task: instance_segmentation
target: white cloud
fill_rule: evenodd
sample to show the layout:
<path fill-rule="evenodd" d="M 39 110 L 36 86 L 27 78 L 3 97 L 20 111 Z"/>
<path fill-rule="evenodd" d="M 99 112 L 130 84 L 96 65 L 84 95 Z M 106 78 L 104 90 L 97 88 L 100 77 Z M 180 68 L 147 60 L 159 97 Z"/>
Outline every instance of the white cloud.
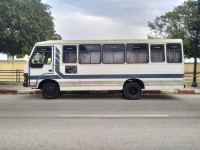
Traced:
<path fill-rule="evenodd" d="M 46 3 L 52 6 L 52 12 L 55 19 L 55 28 L 58 34 L 60 34 L 65 40 L 80 39 L 131 39 L 135 38 L 138 39 L 143 38 L 147 38 L 147 34 L 149 33 L 148 25 L 148 21 L 153 21 L 156 17 L 166 13 L 168 11 L 172 11 L 174 7 L 181 4 L 185 0 L 167 0 L 163 1 L 159 0 L 105 0 L 98 1 L 100 0 L 56 0 L 58 1 L 50 0 L 41 0 Z"/>
<path fill-rule="evenodd" d="M 90 16 L 78 13 L 76 13 L 72 15 L 55 15 L 53 16 L 57 19 L 55 20 L 56 26 L 56 31 L 60 34 L 62 35 L 63 39 L 70 40 L 75 39 L 125 39 L 142 38 L 146 38 L 147 36 L 148 29 L 144 27 L 137 26 L 133 26 L 128 24 L 121 23 L 117 21 L 112 20 L 108 18 L 101 17 L 95 16 Z"/>

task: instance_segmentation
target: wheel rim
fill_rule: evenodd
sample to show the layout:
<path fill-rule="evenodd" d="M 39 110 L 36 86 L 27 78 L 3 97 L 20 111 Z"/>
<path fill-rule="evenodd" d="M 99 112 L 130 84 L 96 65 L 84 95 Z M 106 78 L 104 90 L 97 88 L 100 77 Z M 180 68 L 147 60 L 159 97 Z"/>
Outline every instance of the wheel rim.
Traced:
<path fill-rule="evenodd" d="M 129 89 L 129 93 L 132 95 L 137 95 L 137 89 L 134 87 L 133 87 Z"/>
<path fill-rule="evenodd" d="M 54 88 L 51 86 L 49 87 L 47 87 L 45 91 L 48 95 L 53 95 L 55 92 Z"/>

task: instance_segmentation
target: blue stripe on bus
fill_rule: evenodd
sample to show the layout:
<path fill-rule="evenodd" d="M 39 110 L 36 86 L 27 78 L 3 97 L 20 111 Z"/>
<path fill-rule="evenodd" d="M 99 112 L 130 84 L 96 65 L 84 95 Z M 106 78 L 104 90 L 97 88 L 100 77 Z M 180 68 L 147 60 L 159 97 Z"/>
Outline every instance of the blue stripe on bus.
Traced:
<path fill-rule="evenodd" d="M 59 61 L 59 57 L 60 57 L 56 52 L 56 57 Z"/>
<path fill-rule="evenodd" d="M 120 78 L 183 78 L 183 74 L 115 74 L 111 75 L 62 75 L 62 78 L 65 79 L 110 79 L 115 78 L 113 79 Z M 59 79 L 61 78 L 57 75 L 45 75 L 43 76 L 30 76 L 30 79 L 39 79 L 37 78 L 42 79 Z"/>
<path fill-rule="evenodd" d="M 57 47 L 56 50 L 56 51 L 60 56 L 60 51 Z"/>
<path fill-rule="evenodd" d="M 45 75 L 41 76 L 30 76 L 31 81 L 32 80 L 43 79 L 53 79 L 51 80 L 56 79 L 62 79 L 57 75 Z"/>

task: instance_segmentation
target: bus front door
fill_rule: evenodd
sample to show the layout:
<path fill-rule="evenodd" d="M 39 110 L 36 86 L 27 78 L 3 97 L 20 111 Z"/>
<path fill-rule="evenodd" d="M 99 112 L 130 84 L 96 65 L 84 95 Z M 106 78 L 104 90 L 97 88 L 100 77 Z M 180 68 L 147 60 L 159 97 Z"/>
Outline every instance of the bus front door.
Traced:
<path fill-rule="evenodd" d="M 30 86 L 35 86 L 37 84 L 37 80 L 42 76 L 47 74 L 52 74 L 54 73 L 53 64 L 53 55 L 52 55 L 54 50 L 53 47 L 49 46 L 36 46 L 32 55 L 29 61 L 29 82 Z"/>

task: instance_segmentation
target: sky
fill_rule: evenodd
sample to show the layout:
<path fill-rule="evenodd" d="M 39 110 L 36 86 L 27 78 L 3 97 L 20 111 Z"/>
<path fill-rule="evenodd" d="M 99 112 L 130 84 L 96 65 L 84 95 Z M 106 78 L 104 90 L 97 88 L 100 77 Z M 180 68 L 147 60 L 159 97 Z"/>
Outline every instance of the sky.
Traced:
<path fill-rule="evenodd" d="M 171 11 L 177 6 L 183 3 L 184 0 L 42 0 L 43 3 L 48 4 L 52 7 L 50 10 L 54 18 L 55 28 L 56 32 L 61 35 L 63 40 L 85 40 L 108 39 L 146 39 L 150 31 L 148 27 L 148 21 L 153 22 L 156 17 L 159 16 L 164 15 L 166 12 Z"/>

